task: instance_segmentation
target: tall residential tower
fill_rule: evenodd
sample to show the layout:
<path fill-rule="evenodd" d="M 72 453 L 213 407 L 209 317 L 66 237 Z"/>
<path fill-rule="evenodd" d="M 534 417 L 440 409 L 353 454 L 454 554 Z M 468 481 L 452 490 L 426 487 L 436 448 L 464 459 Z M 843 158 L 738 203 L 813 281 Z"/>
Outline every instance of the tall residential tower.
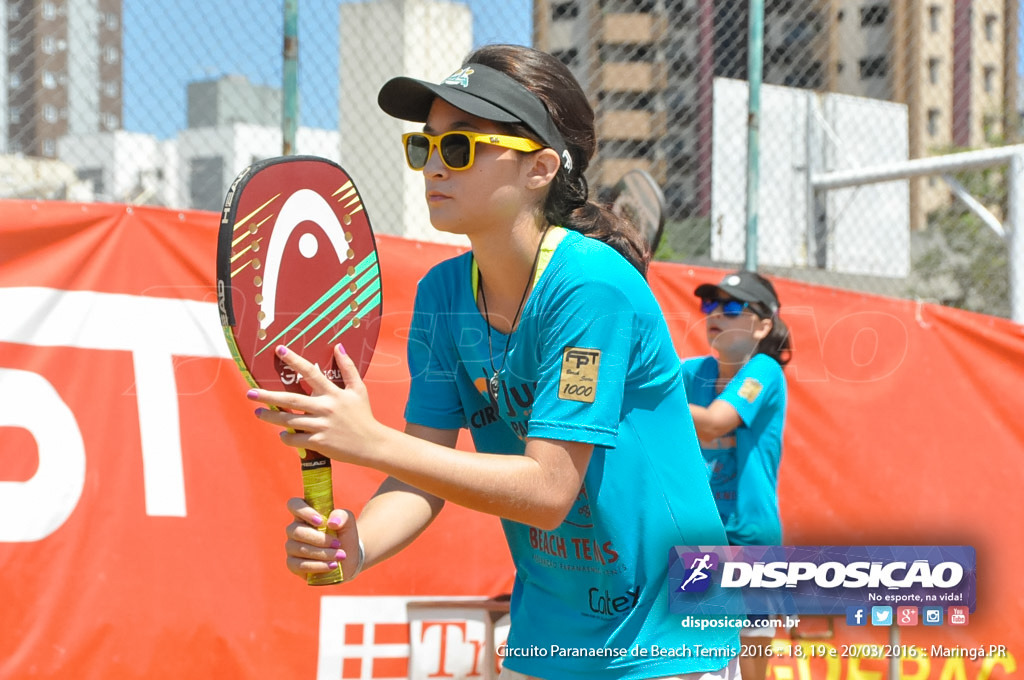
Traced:
<path fill-rule="evenodd" d="M 2 112 L 3 132 L 0 136 L 0 152 L 52 158 L 56 157 L 58 137 L 68 134 L 86 134 L 121 129 L 122 123 L 122 0 L 7 0 L 0 29 L 4 58 L 0 68 L 3 89 Z"/>

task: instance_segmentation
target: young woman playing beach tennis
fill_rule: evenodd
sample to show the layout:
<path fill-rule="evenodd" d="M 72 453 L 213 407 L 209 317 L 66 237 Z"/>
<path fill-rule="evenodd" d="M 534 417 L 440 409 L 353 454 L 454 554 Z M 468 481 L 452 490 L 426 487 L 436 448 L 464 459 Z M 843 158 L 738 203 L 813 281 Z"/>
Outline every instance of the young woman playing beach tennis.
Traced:
<path fill-rule="evenodd" d="M 649 255 L 636 229 L 589 199 L 584 172 L 596 148 L 594 114 L 572 73 L 550 55 L 520 46 L 488 46 L 473 52 L 460 69 L 438 85 L 405 77 L 392 79 L 380 91 L 378 103 L 390 115 L 424 125 L 403 138 L 408 166 L 422 173 L 432 226 L 469 237 L 471 251 L 434 266 L 419 284 L 407 349 L 411 380 L 404 433 L 383 426 L 373 418 L 366 387 L 341 347 L 336 354 L 347 388 L 333 386 L 296 353 L 280 347 L 281 360 L 308 378 L 310 396 L 252 390 L 249 397 L 286 410 L 260 410 L 260 419 L 295 432 L 281 435 L 286 444 L 316 450 L 336 460 L 377 469 L 390 476 L 357 517 L 342 509 L 323 519 L 298 498 L 289 503 L 296 520 L 289 526 L 288 565 L 295 574 L 322 573 L 341 563 L 348 578 L 398 552 L 428 526 L 446 500 L 501 517 L 516 570 L 503 678 L 734 678 L 739 641 L 733 628 L 685 629 L 669 612 L 667 570 L 672 545 L 724 545 L 725 535 L 712 497 L 666 322 L 644 278 Z M 460 428 L 470 427 L 476 453 L 454 449 Z M 553 645 L 581 652 L 570 657 L 529 653 Z M 339 531 L 336 544 L 315 528 L 325 522 Z M 719 651 L 713 655 L 683 654 L 697 645 Z"/>

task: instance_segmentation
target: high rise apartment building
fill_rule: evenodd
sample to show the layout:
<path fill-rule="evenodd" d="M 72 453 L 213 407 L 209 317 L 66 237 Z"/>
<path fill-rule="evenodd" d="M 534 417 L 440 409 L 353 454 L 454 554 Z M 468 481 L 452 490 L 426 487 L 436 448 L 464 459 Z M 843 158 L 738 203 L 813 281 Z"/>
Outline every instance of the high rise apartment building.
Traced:
<path fill-rule="evenodd" d="M 887 100 L 907 104 L 910 157 L 921 157 L 961 147 L 978 147 L 1000 142 L 1016 129 L 1017 0 L 765 0 L 762 82 Z M 605 191 L 631 166 L 648 169 L 664 187 L 672 219 L 708 215 L 710 208 L 710 144 L 713 107 L 712 84 L 714 77 L 747 78 L 748 3 L 744 0 L 535 0 L 535 45 L 559 55 L 576 73 L 593 97 L 602 145 L 590 180 Z M 923 226 L 923 214 L 949 197 L 939 181 L 921 179 L 912 186 L 911 201 L 914 226 Z"/>
<path fill-rule="evenodd" d="M 122 123 L 122 0 L 8 0 L 4 6 L 0 30 L 4 58 L 0 61 L 3 95 L 0 119 L 3 123 L 0 152 L 52 158 L 57 154 L 57 139 L 66 134 L 86 134 L 121 129 Z"/>
<path fill-rule="evenodd" d="M 908 106 L 909 152 L 912 159 L 958 149 L 983 147 L 1016 140 L 1016 117 L 1018 0 L 919 0 L 912 2 L 849 0 L 829 0 L 828 42 L 830 67 L 826 86 L 829 90 L 902 102 Z M 948 201 L 950 194 L 940 179 L 933 177 L 915 180 L 910 184 L 913 227 L 923 227 L 923 215 Z"/>
<path fill-rule="evenodd" d="M 340 4 L 340 80 L 339 129 L 341 136 L 341 164 L 354 177 L 358 177 L 361 195 L 376 233 L 460 244 L 467 243 L 465 236 L 440 232 L 432 227 L 424 196 L 423 173 L 409 171 L 401 147 L 401 134 L 422 128 L 422 124 L 397 120 L 382 112 L 377 104 L 377 93 L 385 81 L 396 76 L 409 76 L 438 83 L 456 70 L 472 48 L 472 13 L 466 4 L 447 0 L 376 0 L 372 2 Z"/>

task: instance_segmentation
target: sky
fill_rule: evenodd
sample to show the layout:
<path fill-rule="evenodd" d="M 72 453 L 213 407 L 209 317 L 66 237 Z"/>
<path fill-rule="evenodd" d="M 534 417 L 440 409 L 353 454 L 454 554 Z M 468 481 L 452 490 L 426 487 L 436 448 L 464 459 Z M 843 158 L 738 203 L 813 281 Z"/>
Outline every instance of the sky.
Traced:
<path fill-rule="evenodd" d="M 123 71 L 124 130 L 153 134 L 165 140 L 187 126 L 187 83 L 215 79 L 228 74 L 243 74 L 253 83 L 281 88 L 282 77 L 283 0 L 123 0 Z M 338 111 L 337 55 L 339 43 L 338 0 L 299 0 L 299 78 L 300 100 L 299 125 L 336 130 Z M 532 33 L 532 0 L 455 0 L 470 7 L 473 14 L 475 46 L 491 42 L 530 44 Z"/>

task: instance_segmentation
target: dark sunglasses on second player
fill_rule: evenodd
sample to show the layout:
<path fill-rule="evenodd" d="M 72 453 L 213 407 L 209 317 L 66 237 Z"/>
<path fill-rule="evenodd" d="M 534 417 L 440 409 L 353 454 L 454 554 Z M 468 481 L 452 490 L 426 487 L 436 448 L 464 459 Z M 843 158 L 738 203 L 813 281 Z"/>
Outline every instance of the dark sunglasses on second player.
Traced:
<path fill-rule="evenodd" d="M 722 314 L 727 317 L 734 317 L 738 316 L 746 309 L 750 307 L 750 303 L 734 299 L 714 299 L 702 298 L 700 304 L 701 312 L 706 315 L 710 315 L 720 306 L 722 310 Z"/>
<path fill-rule="evenodd" d="M 445 166 L 452 170 L 465 170 L 472 166 L 475 156 L 475 149 L 478 142 L 526 152 L 531 152 L 544 148 L 541 144 L 526 138 L 488 133 L 479 133 L 464 131 L 451 131 L 438 135 L 416 132 L 404 134 L 402 138 L 407 162 L 411 170 L 421 170 L 425 167 L 434 148 L 439 148 L 441 159 Z"/>

